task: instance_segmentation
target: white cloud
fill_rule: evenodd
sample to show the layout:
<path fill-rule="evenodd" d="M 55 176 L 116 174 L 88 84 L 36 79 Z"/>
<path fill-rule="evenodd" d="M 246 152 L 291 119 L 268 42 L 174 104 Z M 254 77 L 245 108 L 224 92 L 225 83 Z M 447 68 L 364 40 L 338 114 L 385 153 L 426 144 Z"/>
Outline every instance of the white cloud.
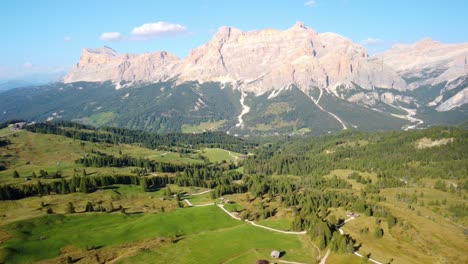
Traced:
<path fill-rule="evenodd" d="M 32 68 L 34 65 L 30 62 L 29 61 L 24 63 L 23 62 L 23 67 L 26 68 Z"/>
<path fill-rule="evenodd" d="M 185 33 L 187 31 L 186 27 L 179 24 L 173 24 L 166 22 L 161 21 L 153 23 L 146 23 L 138 27 L 136 27 L 132 30 L 131 34 L 140 39 L 146 39 L 154 37 L 172 36 Z"/>
<path fill-rule="evenodd" d="M 368 38 L 362 41 L 361 42 L 362 45 L 371 46 L 373 46 L 385 44 L 385 41 L 381 39 L 375 38 Z"/>
<path fill-rule="evenodd" d="M 123 37 L 121 33 L 117 32 L 106 32 L 101 34 L 100 39 L 104 41 L 118 41 L 122 40 Z"/>
<path fill-rule="evenodd" d="M 314 7 L 316 5 L 316 1 L 314 0 L 308 0 L 310 1 L 306 1 L 304 4 L 304 6 L 310 7 Z"/>
<path fill-rule="evenodd" d="M 72 39 L 70 36 L 66 36 L 62 39 L 66 42 L 70 42 Z"/>

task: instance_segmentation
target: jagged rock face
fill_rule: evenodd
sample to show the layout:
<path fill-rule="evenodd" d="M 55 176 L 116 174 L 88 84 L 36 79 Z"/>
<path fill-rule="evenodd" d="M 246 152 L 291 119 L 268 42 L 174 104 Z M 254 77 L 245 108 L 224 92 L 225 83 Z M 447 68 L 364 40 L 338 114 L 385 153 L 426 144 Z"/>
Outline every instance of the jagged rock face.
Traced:
<path fill-rule="evenodd" d="M 81 81 L 101 81 L 110 80 L 115 82 L 126 81 L 147 81 L 152 82 L 177 77 L 179 83 L 190 81 L 208 82 L 213 81 L 239 84 L 242 90 L 259 94 L 293 85 L 303 90 L 307 90 L 313 87 L 327 88 L 333 91 L 337 85 L 351 85 L 355 83 L 366 89 L 370 89 L 374 86 L 402 90 L 406 88 L 405 82 L 390 68 L 368 57 L 367 52 L 364 48 L 341 36 L 331 33 L 319 34 L 312 29 L 305 27 L 303 23 L 296 23 L 292 28 L 282 31 L 269 29 L 249 32 L 243 32 L 235 28 L 221 27 L 211 41 L 193 50 L 188 57 L 181 61 L 174 56 L 165 52 L 137 55 L 118 55 L 108 47 L 95 50 L 85 49 L 79 63 L 63 80 L 67 83 Z"/>
<path fill-rule="evenodd" d="M 167 79 L 173 74 L 174 68 L 180 60 L 177 57 L 165 51 L 135 55 L 134 54 L 118 55 L 115 51 L 108 47 L 104 47 L 99 49 L 84 49 L 79 62 L 64 78 L 63 82 L 68 83 L 80 81 L 95 82 L 112 81 L 117 83 L 121 81 L 132 81 L 155 82 Z"/>
<path fill-rule="evenodd" d="M 396 45 L 391 49 L 374 57 L 379 60 L 395 69 L 402 76 L 409 80 L 408 88 L 413 89 L 417 88 L 423 85 L 434 85 L 446 81 L 454 80 L 460 77 L 468 75 L 468 44 L 445 44 L 433 41 L 432 39 L 424 39 L 412 45 Z"/>
<path fill-rule="evenodd" d="M 468 88 L 465 88 L 444 102 L 439 105 L 436 109 L 436 110 L 441 112 L 448 111 L 468 103 Z"/>
<path fill-rule="evenodd" d="M 367 89 L 377 86 L 384 88 L 392 88 L 404 90 L 406 86 L 405 82 L 389 67 L 385 67 L 369 59 L 367 52 L 364 48 L 341 36 L 331 33 L 319 34 L 312 29 L 306 27 L 301 23 L 296 23 L 293 27 L 285 31 L 273 30 L 265 30 L 249 32 L 243 32 L 234 28 L 225 27 L 221 28 L 212 40 L 206 44 L 192 51 L 180 66 L 180 81 L 197 80 L 201 82 L 210 81 L 233 82 L 241 81 L 243 90 L 257 94 L 262 94 L 268 91 L 285 87 L 293 84 L 303 90 L 307 90 L 312 87 L 328 88 L 332 90 L 339 84 L 349 85 L 353 82 Z"/>

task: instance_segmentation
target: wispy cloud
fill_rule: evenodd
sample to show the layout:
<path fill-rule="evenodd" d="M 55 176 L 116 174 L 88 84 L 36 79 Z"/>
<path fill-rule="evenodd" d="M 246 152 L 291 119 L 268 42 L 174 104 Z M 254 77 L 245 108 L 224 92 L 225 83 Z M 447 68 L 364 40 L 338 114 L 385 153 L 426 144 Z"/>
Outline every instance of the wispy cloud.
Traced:
<path fill-rule="evenodd" d="M 138 39 L 146 39 L 158 37 L 173 36 L 182 34 L 188 32 L 185 26 L 178 24 L 174 24 L 162 21 L 153 23 L 146 23 L 138 27 L 136 27 L 132 30 L 131 34 Z"/>
<path fill-rule="evenodd" d="M 381 45 L 385 44 L 385 41 L 381 39 L 375 38 L 368 38 L 362 41 L 361 42 L 362 45 L 370 46 L 374 46 Z"/>
<path fill-rule="evenodd" d="M 33 63 L 29 62 L 28 60 L 27 62 L 23 63 L 23 67 L 26 68 L 33 68 L 34 67 Z"/>
<path fill-rule="evenodd" d="M 119 41 L 123 39 L 123 35 L 121 33 L 117 32 L 106 32 L 101 34 L 100 39 L 104 41 Z"/>
<path fill-rule="evenodd" d="M 314 0 L 308 0 L 310 1 L 306 1 L 304 4 L 304 6 L 310 7 L 314 7 L 316 5 L 316 1 Z"/>
<path fill-rule="evenodd" d="M 70 36 L 66 36 L 62 39 L 66 42 L 70 42 L 72 39 Z"/>

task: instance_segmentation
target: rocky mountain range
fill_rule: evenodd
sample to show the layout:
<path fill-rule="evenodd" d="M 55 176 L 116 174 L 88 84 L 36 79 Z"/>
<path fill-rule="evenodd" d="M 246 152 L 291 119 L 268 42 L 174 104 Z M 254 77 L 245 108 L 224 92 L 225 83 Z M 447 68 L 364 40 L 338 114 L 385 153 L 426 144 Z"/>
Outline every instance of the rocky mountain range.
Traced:
<path fill-rule="evenodd" d="M 184 130 L 191 131 L 218 129 L 238 134 L 315 132 L 320 133 L 353 127 L 372 130 L 401 128 L 408 129 L 430 125 L 459 123 L 467 120 L 468 86 L 468 44 L 445 44 L 426 39 L 411 45 L 397 45 L 385 52 L 371 57 L 363 46 L 335 33 L 319 33 L 299 22 L 285 31 L 270 29 L 246 32 L 230 27 L 221 27 L 209 42 L 191 51 L 186 58 L 181 59 L 165 51 L 141 54 L 120 54 L 108 47 L 96 49 L 83 49 L 80 60 L 61 82 L 34 90 L 22 89 L 3 94 L 2 98 L 15 97 L 16 104 L 11 105 L 11 101 L 0 102 L 1 120 L 12 118 L 41 119 L 67 118 L 104 125 L 121 125 L 163 132 Z M 77 100 L 71 105 L 64 105 L 63 97 L 58 97 L 51 107 L 33 107 L 47 98 L 53 97 L 51 93 L 74 93 L 85 88 L 92 91 L 92 97 Z M 106 107 L 99 97 L 102 92 L 107 100 L 115 96 L 115 102 Z M 138 99 L 149 94 L 155 97 L 145 104 L 148 98 Z M 173 105 L 182 101 L 186 103 L 184 107 Z M 130 104 L 132 100 L 140 101 L 137 106 Z M 17 104 L 25 105 L 19 110 Z"/>
<path fill-rule="evenodd" d="M 183 61 L 166 51 L 136 55 L 119 55 L 109 47 L 98 49 L 84 49 L 80 61 L 64 79 L 65 84 L 80 81 L 96 82 L 110 80 L 114 82 L 155 82 L 176 78 L 178 83 L 189 81 L 231 83 L 242 83 L 244 91 L 258 95 L 294 85 L 305 91 L 317 86 L 334 92 L 337 86 L 357 84 L 362 88 L 369 89 L 373 87 L 390 88 L 401 90 L 406 90 L 406 83 L 394 69 L 369 57 L 365 48 L 339 35 L 331 33 L 320 34 L 298 22 L 290 29 L 283 31 L 270 29 L 248 32 L 229 27 L 221 27 L 209 42 L 195 49 Z"/>

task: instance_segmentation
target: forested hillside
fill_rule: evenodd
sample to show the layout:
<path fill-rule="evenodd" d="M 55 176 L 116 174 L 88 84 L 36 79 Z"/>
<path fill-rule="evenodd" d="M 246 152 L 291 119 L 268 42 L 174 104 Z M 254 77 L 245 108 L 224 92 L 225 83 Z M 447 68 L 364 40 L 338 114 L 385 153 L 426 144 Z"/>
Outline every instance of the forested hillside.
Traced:
<path fill-rule="evenodd" d="M 369 258 L 384 263 L 407 263 L 432 262 L 443 259 L 449 264 L 467 260 L 465 235 L 468 222 L 466 194 L 468 190 L 468 131 L 462 128 L 441 127 L 405 132 L 384 132 L 370 133 L 350 130 L 338 134 L 313 137 L 268 137 L 247 140 L 220 133 L 182 134 L 159 134 L 108 127 L 99 128 L 70 122 L 47 122 L 26 125 L 23 129 L 2 128 L 0 136 L 1 165 L 0 172 L 0 208 L 3 212 L 0 235 L 7 238 L 0 248 L 2 261 L 20 263 L 50 259 L 54 261 L 86 259 L 94 254 L 113 260 L 123 241 L 117 237 L 104 242 L 98 237 L 90 236 L 85 247 L 78 240 L 63 240 L 61 231 L 48 233 L 38 223 L 53 223 L 54 230 L 70 230 L 69 221 L 79 226 L 90 224 L 96 216 L 104 223 L 137 214 L 157 225 L 164 223 L 166 218 L 178 222 L 188 214 L 207 234 L 201 234 L 199 229 L 180 229 L 163 224 L 159 239 L 146 253 L 133 252 L 127 256 L 125 262 L 143 262 L 160 257 L 162 264 L 172 252 L 184 251 L 187 241 L 202 241 L 208 245 L 222 245 L 219 240 L 252 238 L 237 258 L 237 263 L 250 263 L 259 258 L 266 258 L 272 249 L 283 246 L 287 253 L 282 260 L 314 264 L 330 250 L 329 263 L 359 263 Z M 201 256 L 197 263 L 219 262 L 234 253 L 228 248 L 217 248 L 218 254 Z M 135 233 L 129 246 L 136 247 L 150 237 L 141 228 L 147 224 L 135 219 Z M 217 218 L 220 225 L 240 226 L 229 231 L 212 225 L 213 231 L 192 210 L 199 210 L 201 215 L 210 214 Z M 243 233 L 244 227 L 260 229 L 270 242 L 265 244 L 252 233 Z M 55 249 L 53 254 L 38 254 L 44 248 L 35 242 L 40 236 Z M 66 252 L 64 248 L 81 244 L 81 250 Z M 183 255 L 180 261 L 187 262 L 195 253 Z M 197 207 L 214 206 L 215 203 L 221 208 L 203 209 Z"/>

